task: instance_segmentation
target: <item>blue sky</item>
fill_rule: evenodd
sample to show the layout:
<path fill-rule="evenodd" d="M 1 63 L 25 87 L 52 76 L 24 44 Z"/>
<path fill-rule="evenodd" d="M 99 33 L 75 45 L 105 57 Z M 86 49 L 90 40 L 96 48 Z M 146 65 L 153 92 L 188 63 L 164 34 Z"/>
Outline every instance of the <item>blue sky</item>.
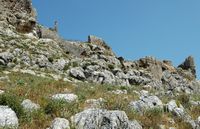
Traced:
<path fill-rule="evenodd" d="M 122 56 L 130 60 L 135 60 L 145 56 L 153 56 L 160 60 L 165 59 L 172 60 L 174 65 L 176 66 L 184 61 L 187 56 L 191 55 L 195 57 L 197 68 L 200 68 L 200 7 L 200 0 L 32 0 L 34 6 L 37 10 L 38 14 L 38 21 L 45 26 L 52 27 L 55 20 L 57 20 L 59 25 L 59 34 L 66 39 L 70 39 L 86 41 L 89 34 L 96 35 L 103 38 L 113 49 L 118 56 Z"/>

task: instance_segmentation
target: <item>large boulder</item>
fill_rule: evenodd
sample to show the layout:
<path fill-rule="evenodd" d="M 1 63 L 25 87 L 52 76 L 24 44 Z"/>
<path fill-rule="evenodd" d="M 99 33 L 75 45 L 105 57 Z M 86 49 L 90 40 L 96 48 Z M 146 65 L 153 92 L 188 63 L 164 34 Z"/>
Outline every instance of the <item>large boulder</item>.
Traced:
<path fill-rule="evenodd" d="M 183 69 L 184 70 L 191 70 L 192 74 L 196 77 L 196 70 L 194 58 L 192 56 L 188 56 L 190 57 L 187 57 L 183 63 L 178 66 L 179 67 Z"/>
<path fill-rule="evenodd" d="M 129 106 L 133 109 L 137 111 L 142 113 L 144 111 L 148 109 L 155 108 L 161 108 L 161 109 L 163 108 L 163 104 L 161 100 L 156 96 L 143 96 L 139 99 L 141 100 L 135 101 L 130 102 L 130 105 Z"/>
<path fill-rule="evenodd" d="M 88 109 L 81 112 L 79 113 L 74 116 L 71 117 L 72 126 L 76 128 L 77 129 L 141 129 L 139 128 L 135 128 L 139 126 L 137 125 L 131 124 L 126 115 L 125 112 L 121 111 L 110 111 L 98 109 Z"/>
<path fill-rule="evenodd" d="M 75 67 L 77 68 L 72 68 L 70 71 L 70 75 L 75 78 L 79 80 L 82 80 L 86 79 L 84 72 L 84 70 L 80 67 Z"/>
<path fill-rule="evenodd" d="M 166 106 L 169 112 L 171 112 L 174 116 L 179 118 L 180 119 L 181 119 L 185 122 L 191 125 L 192 129 L 196 129 L 198 125 L 196 124 L 194 120 L 192 120 L 192 117 L 187 113 L 182 105 L 181 105 L 178 107 L 175 100 L 172 100 L 166 104 Z"/>
<path fill-rule="evenodd" d="M 18 126 L 18 119 L 15 112 L 13 110 L 7 106 L 0 106 L 0 128 L 17 128 Z"/>

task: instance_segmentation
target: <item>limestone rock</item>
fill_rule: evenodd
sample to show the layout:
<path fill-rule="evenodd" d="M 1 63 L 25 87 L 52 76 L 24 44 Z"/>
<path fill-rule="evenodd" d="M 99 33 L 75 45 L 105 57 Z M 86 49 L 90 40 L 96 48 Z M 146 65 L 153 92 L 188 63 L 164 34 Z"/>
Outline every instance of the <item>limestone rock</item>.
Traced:
<path fill-rule="evenodd" d="M 131 129 L 143 129 L 141 125 L 135 120 L 131 121 L 130 122 Z"/>
<path fill-rule="evenodd" d="M 1 65 L 6 65 L 13 60 L 14 57 L 12 53 L 8 52 L 2 52 L 1 54 L 0 52 Z"/>
<path fill-rule="evenodd" d="M 0 129 L 2 126 L 2 128 L 6 127 L 11 128 L 17 128 L 18 126 L 18 119 L 15 112 L 13 110 L 7 106 L 0 106 Z"/>
<path fill-rule="evenodd" d="M 114 129 L 134 129 L 131 125 L 129 121 L 127 116 L 126 116 L 125 112 L 121 111 L 110 111 L 98 109 L 88 109 L 81 112 L 79 113 L 74 116 L 71 117 L 72 126 L 78 129 Z"/>
<path fill-rule="evenodd" d="M 79 67 L 75 67 L 77 68 L 72 68 L 70 71 L 70 75 L 75 78 L 81 80 L 83 80 L 87 78 L 85 77 L 83 69 Z"/>
<path fill-rule="evenodd" d="M 21 104 L 25 110 L 30 111 L 38 110 L 40 107 L 39 105 L 32 102 L 31 100 L 27 99 L 25 100 L 24 100 Z"/>
<path fill-rule="evenodd" d="M 175 100 L 171 100 L 171 101 L 167 103 L 167 108 L 171 113 L 175 108 L 179 108 L 178 107 Z"/>
<path fill-rule="evenodd" d="M 48 129 L 70 129 L 69 122 L 67 119 L 61 118 L 55 118 L 52 122 L 50 128 Z"/>
<path fill-rule="evenodd" d="M 86 107 L 84 108 L 88 109 L 91 108 L 89 109 L 93 108 L 95 109 L 96 108 L 101 108 L 104 104 L 104 102 L 107 102 L 102 98 L 98 98 L 100 99 L 89 99 L 85 101 L 85 103 Z"/>
<path fill-rule="evenodd" d="M 103 39 L 93 35 L 89 35 L 88 37 L 88 41 L 89 43 L 93 43 L 99 46 L 101 46 L 107 49 L 109 49 L 111 48 L 107 45 Z"/>
<path fill-rule="evenodd" d="M 156 96 L 144 96 L 139 99 L 141 100 L 135 101 L 130 102 L 130 107 L 139 112 L 142 112 L 147 109 L 152 108 L 161 108 L 162 110 L 163 106 L 162 101 Z"/>
<path fill-rule="evenodd" d="M 52 96 L 52 99 L 55 100 L 60 100 L 70 103 L 76 101 L 78 98 L 78 96 L 74 94 L 56 94 Z"/>
<path fill-rule="evenodd" d="M 192 74 L 196 77 L 196 71 L 194 59 L 192 56 L 188 56 L 190 57 L 187 57 L 183 63 L 178 66 L 179 67 L 185 70 L 191 70 Z"/>
<path fill-rule="evenodd" d="M 6 91 L 0 90 L 0 95 L 4 93 Z"/>

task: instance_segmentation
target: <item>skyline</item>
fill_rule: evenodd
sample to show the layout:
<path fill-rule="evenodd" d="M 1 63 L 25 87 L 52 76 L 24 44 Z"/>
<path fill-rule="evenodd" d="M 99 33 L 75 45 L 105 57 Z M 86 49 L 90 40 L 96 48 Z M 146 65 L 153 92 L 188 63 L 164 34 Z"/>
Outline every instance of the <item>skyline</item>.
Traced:
<path fill-rule="evenodd" d="M 126 59 L 131 60 L 135 60 L 147 56 L 153 56 L 160 60 L 168 59 L 172 61 L 173 65 L 177 66 L 183 62 L 187 56 L 193 56 L 197 65 L 197 71 L 199 76 L 198 70 L 200 66 L 199 49 L 200 35 L 200 17 L 199 15 L 200 11 L 199 7 L 200 5 L 200 1 L 195 0 L 191 2 L 184 0 L 176 0 L 162 1 L 156 0 L 152 2 L 146 0 L 144 1 L 128 0 L 125 2 L 121 0 L 117 1 L 112 0 L 108 1 L 105 0 L 99 1 L 84 0 L 86 1 L 71 0 L 67 1 L 63 0 L 58 1 L 46 1 L 48 0 L 39 1 L 33 0 L 33 5 L 37 10 L 39 23 L 48 27 L 52 27 L 56 19 L 58 22 L 59 33 L 63 38 L 68 39 L 86 41 L 88 35 L 92 34 L 103 38 L 118 56 L 122 56 Z"/>

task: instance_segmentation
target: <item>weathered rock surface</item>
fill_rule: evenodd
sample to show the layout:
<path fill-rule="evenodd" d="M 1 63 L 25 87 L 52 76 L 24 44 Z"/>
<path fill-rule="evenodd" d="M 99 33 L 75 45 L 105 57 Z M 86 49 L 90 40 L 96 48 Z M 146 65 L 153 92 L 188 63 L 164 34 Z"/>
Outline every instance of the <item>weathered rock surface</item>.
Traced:
<path fill-rule="evenodd" d="M 17 128 L 18 126 L 18 119 L 14 111 L 10 108 L 6 106 L 0 106 L 0 128 Z"/>
<path fill-rule="evenodd" d="M 67 119 L 61 118 L 55 118 L 52 122 L 50 128 L 47 129 L 70 129 L 69 122 Z"/>
<path fill-rule="evenodd" d="M 187 57 L 183 63 L 178 66 L 179 67 L 185 70 L 191 70 L 192 74 L 196 77 L 196 72 L 194 58 L 192 56 L 188 56 L 190 57 Z"/>
<path fill-rule="evenodd" d="M 56 94 L 52 96 L 53 101 L 54 100 L 58 100 L 65 101 L 69 103 L 76 101 L 77 101 L 78 97 L 77 95 L 73 94 Z"/>
<path fill-rule="evenodd" d="M 161 108 L 162 110 L 163 106 L 162 101 L 156 96 L 144 96 L 139 99 L 141 100 L 135 101 L 130 102 L 130 107 L 137 111 L 142 113 L 144 111 L 147 109 L 156 108 Z"/>
<path fill-rule="evenodd" d="M 30 111 L 38 110 L 40 108 L 39 104 L 36 104 L 31 101 L 32 100 L 27 99 L 25 100 L 24 100 L 21 104 L 25 110 Z"/>
<path fill-rule="evenodd" d="M 167 107 L 170 112 L 180 119 L 181 119 L 185 122 L 190 124 L 193 129 L 196 129 L 198 126 L 188 113 L 187 113 L 182 105 L 181 105 L 178 107 L 175 101 L 176 100 L 171 100 L 168 104 L 167 102 Z"/>
<path fill-rule="evenodd" d="M 75 115 L 76 116 L 71 117 L 72 124 L 75 128 L 80 129 L 116 129 L 138 129 L 139 125 L 135 123 L 130 124 L 132 123 L 128 120 L 128 118 L 125 113 L 126 112 L 120 111 L 110 111 L 98 109 L 88 109 L 86 110 Z"/>

